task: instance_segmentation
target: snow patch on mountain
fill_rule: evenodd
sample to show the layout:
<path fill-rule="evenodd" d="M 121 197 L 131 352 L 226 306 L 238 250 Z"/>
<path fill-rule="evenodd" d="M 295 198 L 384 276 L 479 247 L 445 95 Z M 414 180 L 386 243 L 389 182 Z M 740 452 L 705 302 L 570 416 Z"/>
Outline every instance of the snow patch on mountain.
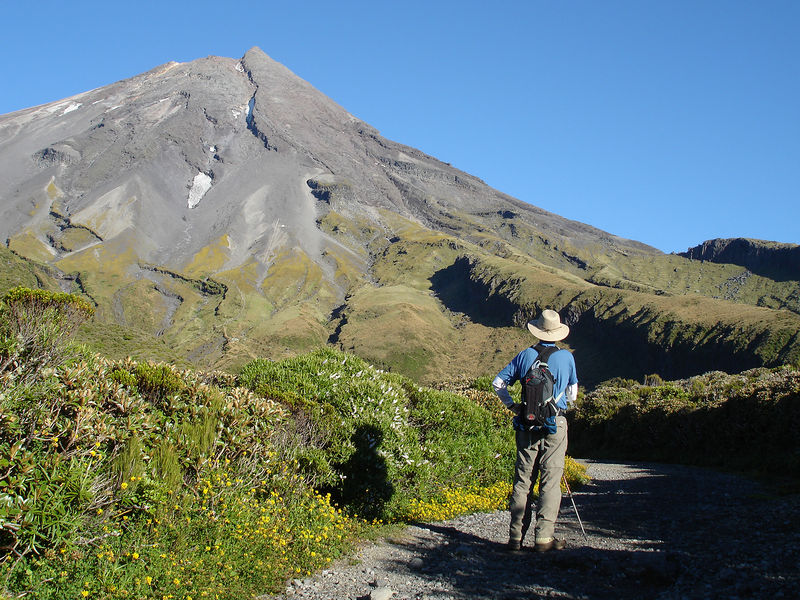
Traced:
<path fill-rule="evenodd" d="M 188 199 L 188 207 L 191 209 L 195 208 L 203 197 L 210 189 L 212 185 L 212 178 L 208 175 L 202 172 L 198 172 L 198 174 L 194 177 L 192 186 L 189 192 Z"/>

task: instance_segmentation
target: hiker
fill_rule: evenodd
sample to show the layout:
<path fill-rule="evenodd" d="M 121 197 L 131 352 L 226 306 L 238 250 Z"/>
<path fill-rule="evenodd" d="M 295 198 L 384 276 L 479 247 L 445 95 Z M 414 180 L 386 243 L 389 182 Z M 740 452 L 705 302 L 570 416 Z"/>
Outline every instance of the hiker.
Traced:
<path fill-rule="evenodd" d="M 577 398 L 577 378 L 574 358 L 568 350 L 558 349 L 555 343 L 567 337 L 570 327 L 562 323 L 557 312 L 546 308 L 536 320 L 527 323 L 528 330 L 539 340 L 538 344 L 520 352 L 494 379 L 493 386 L 500 400 L 513 412 L 517 451 L 514 482 L 510 505 L 511 518 L 507 548 L 512 551 L 520 550 L 533 516 L 535 499 L 533 490 L 537 475 L 541 474 L 538 504 L 536 508 L 535 537 L 534 550 L 540 552 L 563 549 L 567 543 L 554 537 L 554 528 L 561 501 L 561 483 L 567 446 L 567 419 L 563 416 L 568 404 Z M 514 402 L 506 388 L 518 380 L 522 382 L 538 358 L 544 358 L 553 377 L 553 396 L 556 400 L 554 414 L 549 423 L 552 433 L 545 427 L 527 428 L 520 417 L 524 404 Z"/>

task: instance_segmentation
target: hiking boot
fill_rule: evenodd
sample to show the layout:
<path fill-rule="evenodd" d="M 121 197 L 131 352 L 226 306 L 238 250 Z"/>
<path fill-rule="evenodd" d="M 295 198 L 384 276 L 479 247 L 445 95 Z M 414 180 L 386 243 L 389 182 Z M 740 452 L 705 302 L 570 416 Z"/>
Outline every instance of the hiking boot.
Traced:
<path fill-rule="evenodd" d="M 522 550 L 522 544 L 521 540 L 516 540 L 510 539 L 506 545 L 506 550 L 510 552 L 518 552 Z"/>
<path fill-rule="evenodd" d="M 563 550 L 566 546 L 566 541 L 557 539 L 553 539 L 547 542 L 536 542 L 534 546 L 534 552 L 545 552 L 553 550 Z"/>

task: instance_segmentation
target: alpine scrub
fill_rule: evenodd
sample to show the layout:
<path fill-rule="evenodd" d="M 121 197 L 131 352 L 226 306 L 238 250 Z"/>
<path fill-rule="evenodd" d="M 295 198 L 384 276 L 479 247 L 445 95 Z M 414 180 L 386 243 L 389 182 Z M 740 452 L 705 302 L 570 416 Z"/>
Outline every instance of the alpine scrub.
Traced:
<path fill-rule="evenodd" d="M 304 467 L 304 476 L 318 483 L 339 502 L 368 518 L 390 521 L 442 520 L 470 512 L 506 509 L 511 486 L 508 475 L 513 466 L 515 446 L 508 413 L 493 393 L 483 391 L 479 383 L 468 387 L 448 386 L 459 393 L 420 387 L 408 378 L 376 369 L 359 358 L 330 349 L 321 349 L 309 354 L 277 362 L 257 360 L 244 367 L 238 382 L 257 393 L 284 399 L 302 426 L 303 439 L 292 445 L 299 453 L 294 458 Z M 586 483 L 585 467 L 568 457 L 565 472 L 571 483 Z"/>
<path fill-rule="evenodd" d="M 88 317 L 79 298 L 16 292 L 4 300 L 0 366 L 0 576 L 4 593 L 45 599 L 70 597 L 137 598 L 242 598 L 280 588 L 289 577 L 311 573 L 350 550 L 353 541 L 367 533 L 370 525 L 332 505 L 329 497 L 316 493 L 302 476 L 298 462 L 288 457 L 281 433 L 291 418 L 281 403 L 237 386 L 234 376 L 183 371 L 166 364 L 109 361 L 65 344 L 68 334 L 78 323 L 71 301 Z M 38 321 L 43 306 L 51 320 Z M 43 341 L 60 340 L 45 347 Z"/>
<path fill-rule="evenodd" d="M 773 368 L 759 368 L 732 375 L 717 371 L 683 380 L 664 382 L 657 376 L 648 376 L 645 384 L 623 379 L 613 379 L 580 399 L 573 413 L 574 450 L 583 455 L 677 462 L 754 472 L 759 474 L 797 479 L 800 475 L 800 449 L 798 431 L 800 420 L 800 371 L 796 365 Z"/>
<path fill-rule="evenodd" d="M 278 362 L 259 360 L 247 365 L 241 373 L 240 382 L 258 394 L 270 394 L 290 405 L 296 423 L 302 423 L 302 444 L 297 444 L 299 461 L 306 475 L 340 502 L 367 517 L 393 521 L 406 520 L 412 515 L 411 500 L 427 500 L 436 496 L 443 487 L 490 486 L 507 478 L 506 474 L 513 457 L 513 438 L 509 427 L 497 427 L 490 412 L 461 395 L 420 387 L 408 378 L 376 369 L 360 359 L 331 349 L 321 349 L 307 355 Z"/>
<path fill-rule="evenodd" d="M 2 466 L 0 530 L 4 550 L 0 571 L 6 589 L 13 593 L 35 590 L 38 598 L 78 597 L 82 594 L 110 598 L 160 598 L 163 591 L 181 596 L 239 598 L 279 588 L 287 578 L 313 572 L 348 551 L 356 537 L 363 535 L 369 525 L 333 506 L 329 497 L 314 492 L 302 476 L 297 461 L 287 460 L 276 435 L 289 417 L 280 404 L 232 385 L 232 378 L 177 370 L 167 365 L 110 362 L 96 357 L 45 375 L 39 385 L 47 388 L 47 395 L 13 386 L 4 388 L 0 437 L 0 462 Z"/>

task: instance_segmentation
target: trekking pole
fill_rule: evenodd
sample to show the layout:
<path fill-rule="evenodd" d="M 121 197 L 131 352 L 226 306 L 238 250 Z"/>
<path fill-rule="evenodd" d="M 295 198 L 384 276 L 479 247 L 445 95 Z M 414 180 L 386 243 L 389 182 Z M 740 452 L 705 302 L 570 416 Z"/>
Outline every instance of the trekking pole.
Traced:
<path fill-rule="evenodd" d="M 583 534 L 587 543 L 589 540 L 583 525 L 573 496 L 565 475 L 562 473 L 562 478 L 571 501 L 578 521 Z"/>

